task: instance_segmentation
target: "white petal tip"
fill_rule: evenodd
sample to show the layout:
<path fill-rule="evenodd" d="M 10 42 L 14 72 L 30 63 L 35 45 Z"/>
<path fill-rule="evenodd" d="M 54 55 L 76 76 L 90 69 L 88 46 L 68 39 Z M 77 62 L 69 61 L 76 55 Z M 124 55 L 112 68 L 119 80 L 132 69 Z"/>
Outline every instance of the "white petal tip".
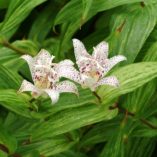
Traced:
<path fill-rule="evenodd" d="M 78 44 L 76 43 L 80 42 L 80 40 L 75 38 L 73 39 L 72 40 L 73 44 Z"/>
<path fill-rule="evenodd" d="M 58 102 L 59 98 L 59 92 L 54 90 L 48 89 L 43 90 L 46 92 L 51 99 L 52 104 L 54 104 Z"/>
<path fill-rule="evenodd" d="M 71 40 L 74 42 L 79 40 L 75 38 L 74 38 Z"/>
<path fill-rule="evenodd" d="M 39 52 L 44 52 L 49 53 L 47 50 L 42 48 Z"/>
<path fill-rule="evenodd" d="M 109 44 L 109 43 L 105 41 L 103 41 L 98 44 L 100 48 L 101 47 L 102 47 L 106 49 L 107 48 L 108 50 Z"/>
<path fill-rule="evenodd" d="M 19 58 L 21 58 L 25 60 L 27 60 L 28 57 L 32 57 L 28 55 L 23 55 Z"/>
<path fill-rule="evenodd" d="M 121 61 L 126 60 L 128 59 L 124 56 L 122 55 L 118 55 L 121 57 Z"/>
<path fill-rule="evenodd" d="M 39 56 L 43 54 L 45 54 L 47 56 L 51 56 L 51 54 L 45 49 L 41 49 L 38 54 Z"/>
<path fill-rule="evenodd" d="M 57 99 L 53 99 L 53 101 L 51 98 L 51 104 L 54 105 L 59 101 L 59 96 Z"/>
<path fill-rule="evenodd" d="M 113 86 L 118 88 L 120 85 L 120 84 L 117 78 L 115 77 L 113 77 L 113 85 L 112 83 Z"/>

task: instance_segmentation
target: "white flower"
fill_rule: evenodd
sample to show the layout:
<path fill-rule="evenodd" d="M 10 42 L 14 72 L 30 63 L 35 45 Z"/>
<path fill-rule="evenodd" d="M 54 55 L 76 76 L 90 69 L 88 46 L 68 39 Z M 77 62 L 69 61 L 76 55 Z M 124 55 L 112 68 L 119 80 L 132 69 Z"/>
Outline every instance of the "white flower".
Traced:
<path fill-rule="evenodd" d="M 76 79 L 76 75 L 79 79 L 78 80 L 71 78 L 69 78 L 79 83 L 84 87 L 88 87 L 89 88 L 93 91 L 95 91 L 96 87 L 100 86 L 101 85 L 109 85 L 117 87 L 120 84 L 115 76 L 112 76 L 104 77 L 116 64 L 124 60 L 126 60 L 126 57 L 119 55 L 113 57 L 109 59 L 108 58 L 108 51 L 109 47 L 107 42 L 104 42 L 104 41 L 100 43 L 95 47 L 93 48 L 94 50 L 92 55 L 88 54 L 88 53 L 85 48 L 85 47 L 82 42 L 77 39 L 73 39 L 74 53 L 75 53 L 76 61 L 77 64 L 79 69 L 79 72 L 73 69 L 72 70 L 73 75 Z M 69 70 L 68 68 L 67 72 Z M 80 73 L 80 77 L 79 75 Z"/>
<path fill-rule="evenodd" d="M 69 92 L 73 93 L 78 94 L 77 88 L 74 83 L 73 83 L 69 81 L 65 81 L 59 82 L 59 78 L 63 76 L 59 73 L 60 69 L 67 69 L 72 67 L 73 66 L 73 62 L 69 60 L 65 60 L 58 63 L 59 64 L 53 63 L 52 62 L 54 56 L 51 56 L 46 50 L 42 49 L 38 54 L 38 55 L 33 58 L 31 56 L 27 55 L 24 55 L 20 58 L 22 58 L 27 61 L 27 62 L 29 66 L 32 77 L 34 84 L 31 83 L 25 80 L 23 81 L 21 86 L 18 92 L 31 91 L 33 96 L 36 97 L 37 97 L 46 93 L 51 99 L 53 104 L 57 102 L 59 98 L 59 94 L 63 92 Z"/>

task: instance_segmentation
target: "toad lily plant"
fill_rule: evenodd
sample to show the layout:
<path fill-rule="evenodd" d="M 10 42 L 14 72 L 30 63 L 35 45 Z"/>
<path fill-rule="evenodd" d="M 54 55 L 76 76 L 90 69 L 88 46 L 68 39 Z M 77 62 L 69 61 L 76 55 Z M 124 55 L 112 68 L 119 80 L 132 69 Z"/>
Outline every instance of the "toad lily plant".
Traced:
<path fill-rule="evenodd" d="M 108 85 L 117 87 L 119 84 L 119 82 L 115 76 L 111 76 L 105 77 L 106 74 L 118 63 L 124 60 L 126 60 L 126 57 L 119 55 L 113 57 L 109 59 L 108 58 L 108 50 L 109 48 L 108 43 L 104 42 L 104 41 L 100 43 L 95 47 L 93 48 L 94 50 L 92 55 L 88 54 L 88 53 L 85 48 L 85 47 L 82 42 L 77 39 L 73 39 L 74 53 L 75 53 L 76 61 L 77 64 L 79 69 L 79 72 L 73 70 L 73 74 L 74 76 L 78 76 L 80 73 L 80 79 L 77 80 L 75 79 L 72 80 L 76 81 L 82 85 L 82 87 L 90 88 L 93 91 L 95 91 L 98 86 L 103 85 Z"/>
<path fill-rule="evenodd" d="M 38 55 L 33 58 L 31 56 L 27 55 L 22 55 L 24 56 L 20 57 L 27 61 L 27 63 L 28 63 L 34 84 L 31 83 L 25 80 L 23 81 L 21 86 L 19 90 L 19 92 L 30 91 L 32 92 L 32 96 L 37 97 L 41 95 L 48 95 L 51 99 L 53 104 L 57 102 L 59 98 L 59 94 L 63 92 L 69 92 L 73 93 L 78 94 L 77 88 L 74 83 L 71 82 L 66 80 L 66 81 L 59 82 L 60 77 L 62 77 L 62 75 L 58 72 L 60 71 L 64 71 L 60 69 L 67 69 L 73 66 L 73 62 L 69 60 L 64 60 L 58 63 L 52 63 L 52 61 L 54 58 L 54 56 L 51 56 L 46 50 L 42 49 L 38 54 Z"/>

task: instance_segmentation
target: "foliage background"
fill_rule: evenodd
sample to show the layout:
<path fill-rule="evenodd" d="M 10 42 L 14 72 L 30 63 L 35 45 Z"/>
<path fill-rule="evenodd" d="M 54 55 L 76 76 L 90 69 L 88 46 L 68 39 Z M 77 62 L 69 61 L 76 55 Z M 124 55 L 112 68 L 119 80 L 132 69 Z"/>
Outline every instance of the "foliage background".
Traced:
<path fill-rule="evenodd" d="M 155 157 L 156 151 L 157 121 L 157 83 L 156 79 L 157 75 L 157 8 L 157 0 L 70 0 L 0 0 L 0 104 L 0 157 L 106 157 Z M 114 55 L 121 54 L 126 56 L 128 60 L 117 67 L 113 69 L 112 73 L 117 76 L 120 81 L 120 85 L 119 89 L 106 86 L 100 87 L 97 92 L 103 102 L 100 104 L 95 96 L 88 90 L 83 90 L 79 87 L 80 95 L 79 99 L 72 94 L 62 94 L 59 102 L 52 107 L 49 99 L 39 99 L 35 102 L 31 102 L 31 95 L 25 93 L 21 94 L 17 93 L 23 78 L 31 81 L 30 73 L 27 64 L 19 58 L 23 54 L 28 54 L 35 56 L 41 48 L 45 48 L 52 54 L 56 56 L 55 61 L 59 61 L 65 58 L 74 59 L 72 44 L 72 38 L 77 38 L 83 41 L 90 52 L 93 46 L 104 40 L 108 41 L 110 45 L 110 57 Z"/>

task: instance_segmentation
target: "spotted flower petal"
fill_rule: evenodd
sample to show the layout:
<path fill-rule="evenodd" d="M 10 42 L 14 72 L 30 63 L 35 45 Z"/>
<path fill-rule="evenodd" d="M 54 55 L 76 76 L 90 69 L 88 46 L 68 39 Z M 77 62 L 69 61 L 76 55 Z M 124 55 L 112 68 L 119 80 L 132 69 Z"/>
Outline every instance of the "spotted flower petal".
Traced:
<path fill-rule="evenodd" d="M 53 104 L 54 104 L 58 101 L 59 97 L 59 92 L 55 90 L 51 89 L 45 89 L 44 91 L 46 92 L 51 99 L 52 103 Z"/>
<path fill-rule="evenodd" d="M 41 93 L 42 92 L 31 83 L 25 80 L 23 80 L 23 81 L 20 88 L 18 92 L 22 93 L 20 92 L 30 91 L 34 93 L 36 93 L 36 95 L 40 95 Z"/>
<path fill-rule="evenodd" d="M 48 51 L 47 51 L 43 49 L 41 49 L 41 50 L 33 59 L 31 56 L 27 55 L 22 55 L 24 56 L 20 57 L 27 61 L 28 64 L 30 69 L 33 81 L 36 82 L 36 81 L 39 77 L 40 76 L 44 76 L 42 75 L 51 71 L 51 67 L 52 61 L 54 57 L 53 55 L 51 56 Z"/>
<path fill-rule="evenodd" d="M 69 81 L 63 81 L 59 83 L 58 83 L 56 87 L 56 90 L 60 92 L 59 93 L 67 92 L 70 93 L 76 93 L 74 94 L 78 95 L 78 90 L 75 84 Z"/>
<path fill-rule="evenodd" d="M 45 65 L 46 66 L 51 65 L 51 63 L 54 58 L 53 54 L 52 57 L 49 52 L 44 49 L 40 49 L 42 50 L 37 54 L 38 55 L 34 57 L 34 65 Z"/>
<path fill-rule="evenodd" d="M 57 73 L 59 77 L 64 77 L 74 81 L 78 83 L 81 83 L 81 79 L 80 74 L 73 66 L 61 66 L 57 69 Z"/>
<path fill-rule="evenodd" d="M 126 60 L 126 57 L 121 55 L 116 55 L 118 56 L 115 56 L 109 59 L 107 63 L 103 65 L 104 69 L 104 75 L 109 71 L 117 64 L 122 61 Z"/>
<path fill-rule="evenodd" d="M 95 85 L 97 82 L 95 79 L 84 74 L 81 75 L 82 82 L 81 86 L 82 84 L 82 88 L 90 88 L 93 92 L 95 89 Z"/>
<path fill-rule="evenodd" d="M 100 63 L 98 64 L 103 64 L 105 59 L 107 59 L 108 55 L 109 46 L 107 42 L 104 41 L 100 43 L 95 47 L 94 46 L 94 50 L 92 56 L 92 57 L 98 61 Z"/>
<path fill-rule="evenodd" d="M 91 57 L 86 50 L 85 46 L 84 45 L 81 41 L 77 39 L 73 39 L 74 53 L 75 53 L 76 63 L 77 61 L 79 65 L 79 61 L 87 57 L 87 58 L 91 58 Z"/>
<path fill-rule="evenodd" d="M 101 85 L 107 85 L 117 87 L 119 86 L 119 82 L 117 78 L 114 76 L 108 76 L 110 77 L 106 77 L 97 82 L 95 87 L 97 87 Z"/>
<path fill-rule="evenodd" d="M 66 59 L 62 61 L 55 65 L 60 66 L 73 66 L 74 64 L 71 60 L 67 59 Z"/>

